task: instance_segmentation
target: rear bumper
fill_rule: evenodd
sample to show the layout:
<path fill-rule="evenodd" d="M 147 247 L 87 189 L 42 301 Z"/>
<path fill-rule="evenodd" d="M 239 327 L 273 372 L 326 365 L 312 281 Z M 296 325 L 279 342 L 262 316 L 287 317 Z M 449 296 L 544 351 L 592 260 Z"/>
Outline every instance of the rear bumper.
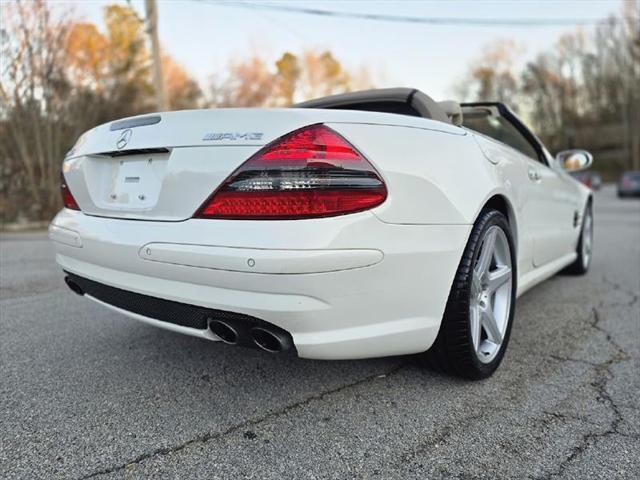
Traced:
<path fill-rule="evenodd" d="M 58 262 L 66 271 L 97 282 L 131 292 L 190 305 L 248 315 L 261 319 L 289 332 L 300 357 L 322 359 L 361 358 L 414 353 L 428 349 L 436 337 L 453 278 L 470 229 L 469 225 L 396 225 L 384 223 L 369 212 L 332 218 L 312 220 L 253 222 L 240 221 L 190 220 L 182 222 L 150 222 L 94 217 L 64 209 L 54 219 L 50 230 Z M 112 307 L 134 318 L 175 331 L 217 340 L 209 330 L 168 323 Z"/>

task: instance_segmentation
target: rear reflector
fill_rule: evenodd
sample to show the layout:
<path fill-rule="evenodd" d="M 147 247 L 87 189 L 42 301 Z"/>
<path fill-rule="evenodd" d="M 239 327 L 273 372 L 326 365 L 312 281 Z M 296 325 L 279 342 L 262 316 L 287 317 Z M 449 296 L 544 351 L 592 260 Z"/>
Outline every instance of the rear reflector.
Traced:
<path fill-rule="evenodd" d="M 237 169 L 196 212 L 195 217 L 227 219 L 295 219 L 334 216 L 366 210 L 381 204 L 387 197 L 386 186 L 372 165 L 345 139 L 327 126 L 318 124 L 306 127 L 283 136 L 263 148 Z"/>
<path fill-rule="evenodd" d="M 67 184 L 63 173 L 61 173 L 61 194 L 63 202 L 64 207 L 70 209 L 77 210 L 79 211 L 80 209 Z"/>

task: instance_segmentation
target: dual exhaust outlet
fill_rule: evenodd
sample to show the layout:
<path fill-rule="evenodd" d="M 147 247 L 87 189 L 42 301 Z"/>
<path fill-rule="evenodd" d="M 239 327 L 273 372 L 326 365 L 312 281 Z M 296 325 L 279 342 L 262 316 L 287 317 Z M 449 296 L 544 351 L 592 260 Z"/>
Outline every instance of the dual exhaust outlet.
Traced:
<path fill-rule="evenodd" d="M 209 329 L 223 342 L 230 345 L 237 345 L 252 348 L 257 348 L 270 353 L 281 353 L 292 349 L 293 343 L 290 335 L 285 331 L 258 319 L 241 319 L 234 321 L 219 320 L 214 318 L 209 317 Z M 64 279 L 68 287 L 75 293 L 81 296 L 85 294 L 83 287 L 76 282 L 73 278 L 67 275 Z"/>
<path fill-rule="evenodd" d="M 256 347 L 270 353 L 278 353 L 286 351 L 290 349 L 292 345 L 290 338 L 286 335 L 274 329 L 268 327 L 256 326 L 251 327 L 248 331 L 241 335 L 236 328 L 228 322 L 220 320 L 212 320 L 209 325 L 210 330 L 223 342 L 230 345 L 242 345 L 250 347 Z"/>

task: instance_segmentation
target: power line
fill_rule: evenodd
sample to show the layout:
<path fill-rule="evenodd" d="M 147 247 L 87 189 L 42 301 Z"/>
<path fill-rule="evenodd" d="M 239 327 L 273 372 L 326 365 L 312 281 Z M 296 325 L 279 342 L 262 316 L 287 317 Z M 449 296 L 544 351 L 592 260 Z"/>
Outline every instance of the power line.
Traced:
<path fill-rule="evenodd" d="M 297 6 L 264 3 L 217 1 L 209 3 L 221 6 L 233 7 L 256 10 L 267 10 L 288 13 L 318 16 L 329 18 L 338 18 L 401 23 L 439 25 L 501 26 L 535 27 L 554 26 L 593 25 L 609 21 L 616 22 L 620 20 L 613 18 L 604 19 L 574 18 L 488 18 L 456 17 L 424 17 L 402 16 L 372 13 L 339 11 Z"/>

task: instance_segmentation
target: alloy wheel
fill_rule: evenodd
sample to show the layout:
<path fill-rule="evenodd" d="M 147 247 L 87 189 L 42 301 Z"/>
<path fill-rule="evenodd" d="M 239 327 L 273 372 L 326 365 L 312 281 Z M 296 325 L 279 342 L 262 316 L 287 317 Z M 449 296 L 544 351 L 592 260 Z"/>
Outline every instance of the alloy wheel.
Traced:
<path fill-rule="evenodd" d="M 513 279 L 510 247 L 505 233 L 498 225 L 492 225 L 485 233 L 473 271 L 470 298 L 470 324 L 473 347 L 478 359 L 484 363 L 490 363 L 500 350 L 506 333 L 510 316 Z"/>

